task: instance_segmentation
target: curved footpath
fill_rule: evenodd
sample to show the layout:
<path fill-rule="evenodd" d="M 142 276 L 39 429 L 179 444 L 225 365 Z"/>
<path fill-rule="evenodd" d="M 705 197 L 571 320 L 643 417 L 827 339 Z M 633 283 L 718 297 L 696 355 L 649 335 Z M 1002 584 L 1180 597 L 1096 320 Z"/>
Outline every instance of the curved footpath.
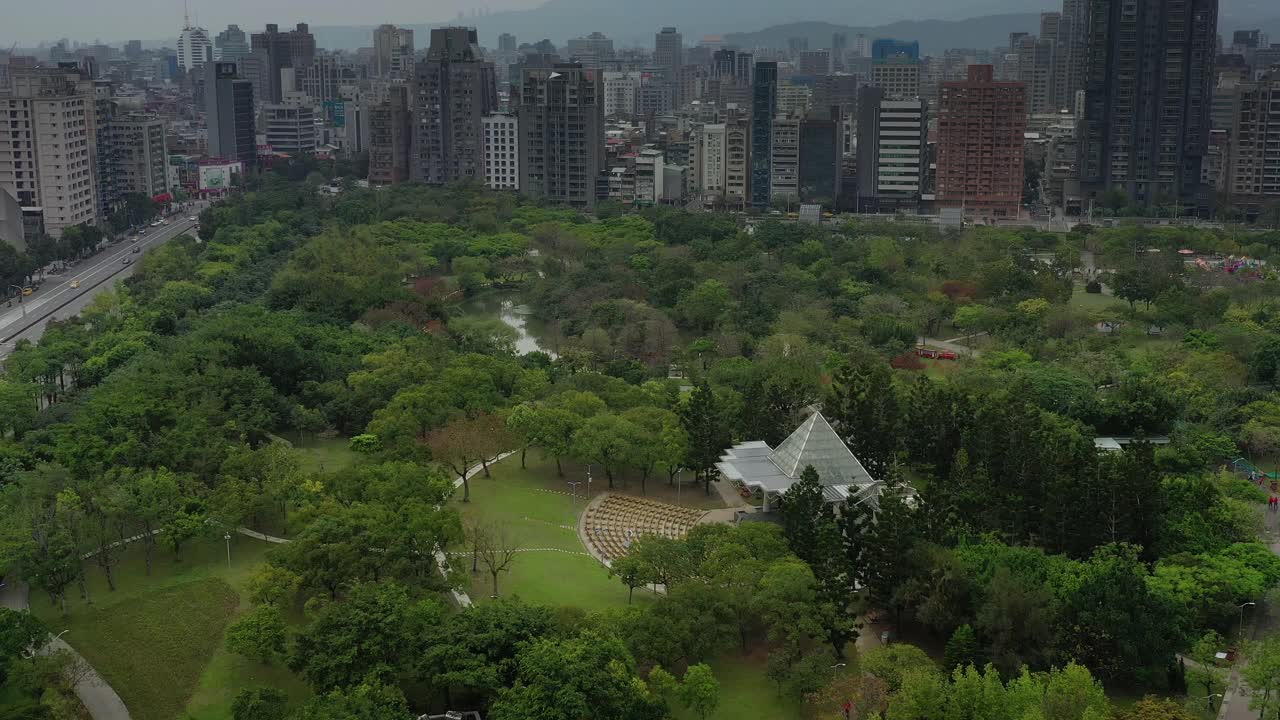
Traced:
<path fill-rule="evenodd" d="M 242 527 L 236 529 L 239 534 L 261 540 L 269 543 L 283 544 L 291 541 L 287 539 L 269 535 Z M 478 463 L 466 471 L 466 476 L 468 480 L 483 470 L 485 465 L 498 462 L 514 454 L 518 450 L 512 450 L 500 454 L 482 463 Z M 433 551 L 439 573 L 447 580 L 450 567 L 445 553 L 438 547 Z M 458 605 L 462 607 L 472 607 L 472 602 L 468 594 L 460 590 L 452 589 L 450 591 Z M 460 487 L 463 483 L 462 477 L 453 481 L 454 489 Z"/>
<path fill-rule="evenodd" d="M 51 640 L 46 649 L 68 651 L 83 670 L 74 688 L 77 695 L 94 720 L 132 720 L 125 705 L 118 695 L 73 648 L 60 638 L 51 636 Z M 8 584 L 0 588 L 0 605 L 15 610 L 29 610 L 29 589 L 26 584 L 12 579 Z"/>
<path fill-rule="evenodd" d="M 48 648 L 68 651 L 83 670 L 74 690 L 94 720 L 131 720 L 131 715 L 118 695 L 79 653 L 59 637 L 54 637 L 51 633 Z M 8 583 L 0 587 L 0 606 L 20 611 L 29 610 L 29 586 L 11 577 Z M 289 543 L 288 539 L 268 535 L 242 527 L 237 529 L 238 534 L 275 544 Z M 444 552 L 437 548 L 434 553 L 440 573 L 447 579 L 449 569 L 448 560 Z M 455 600 L 460 607 L 469 607 L 473 604 L 467 593 L 457 590 L 451 590 Z M 477 464 L 467 471 L 465 476 L 469 479 L 483 470 L 484 464 Z M 517 451 L 513 450 L 500 454 L 486 462 L 490 464 L 503 460 Z M 462 478 L 454 480 L 454 488 L 462 486 Z"/>

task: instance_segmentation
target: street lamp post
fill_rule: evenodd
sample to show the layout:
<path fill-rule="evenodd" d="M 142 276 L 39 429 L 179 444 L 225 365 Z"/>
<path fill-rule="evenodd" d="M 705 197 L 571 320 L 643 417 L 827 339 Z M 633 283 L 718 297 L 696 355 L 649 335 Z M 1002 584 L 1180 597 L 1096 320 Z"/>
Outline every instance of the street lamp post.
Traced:
<path fill-rule="evenodd" d="M 1218 693 L 1214 693 L 1203 698 L 1206 702 L 1207 707 L 1210 711 L 1214 710 L 1212 703 L 1212 698 L 1222 698 L 1224 694 Z"/>
<path fill-rule="evenodd" d="M 18 291 L 17 296 L 18 302 L 22 311 L 22 315 L 25 319 L 26 313 L 26 309 L 23 303 L 23 292 L 24 288 L 21 286 L 11 284 L 8 288 L 16 288 Z"/>
<path fill-rule="evenodd" d="M 228 568 L 231 569 L 231 557 L 230 544 L 231 534 L 227 531 L 224 535 L 224 540 L 226 541 L 227 555 Z"/>
<path fill-rule="evenodd" d="M 683 482 L 683 473 L 684 469 L 682 468 L 678 471 L 677 478 L 678 476 L 677 491 L 677 505 L 681 504 L 681 497 Z"/>
<path fill-rule="evenodd" d="M 571 486 L 572 490 L 573 503 L 574 503 L 576 507 L 576 495 L 578 486 L 585 483 L 585 481 L 566 481 L 567 484 Z"/>
<path fill-rule="evenodd" d="M 1239 623 L 1239 635 L 1242 641 L 1244 637 L 1243 615 L 1245 607 L 1251 606 L 1255 606 L 1257 602 L 1246 602 L 1239 605 L 1240 620 Z"/>

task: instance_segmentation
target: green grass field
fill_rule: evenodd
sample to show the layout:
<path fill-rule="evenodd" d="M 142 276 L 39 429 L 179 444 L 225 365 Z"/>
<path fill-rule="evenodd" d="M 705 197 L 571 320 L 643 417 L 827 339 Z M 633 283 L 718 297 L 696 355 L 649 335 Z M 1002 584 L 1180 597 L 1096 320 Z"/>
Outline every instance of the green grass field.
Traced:
<path fill-rule="evenodd" d="M 293 435 L 288 438 L 301 455 L 301 469 L 306 473 L 330 472 L 344 468 L 354 463 L 357 456 L 349 447 L 350 439 L 341 437 L 335 438 L 318 438 L 310 435 L 303 438 Z"/>
<path fill-rule="evenodd" d="M 718 657 L 709 663 L 720 686 L 720 705 L 714 713 L 708 715 L 707 720 L 735 720 L 739 718 L 767 718 L 771 720 L 800 720 L 807 717 L 800 704 L 788 698 L 778 696 L 776 685 L 765 676 L 766 656 L 763 651 L 744 656 L 739 651 L 731 651 Z M 679 706 L 678 701 L 673 716 L 678 720 L 699 720 L 697 715 Z"/>
<path fill-rule="evenodd" d="M 517 596 L 531 603 L 571 606 L 594 610 L 626 604 L 627 591 L 620 581 L 608 577 L 608 571 L 586 553 L 576 533 L 577 518 L 586 501 L 580 496 L 575 503 L 567 487 L 556 476 L 554 463 L 532 452 L 527 455 L 527 470 L 520 470 L 518 454 L 490 467 L 492 478 L 477 475 L 471 479 L 471 502 L 463 504 L 461 488 L 455 493 L 453 501 L 462 514 L 465 523 L 476 521 L 502 528 L 522 548 L 552 548 L 568 552 L 536 551 L 519 553 L 510 571 L 499 577 L 499 593 L 504 596 Z M 481 564 L 479 573 L 472 576 L 470 556 L 456 556 L 451 559 L 452 566 L 469 580 L 467 590 L 475 602 L 486 602 L 491 594 L 491 577 Z"/>
<path fill-rule="evenodd" d="M 1075 283 L 1069 303 L 1072 307 L 1088 310 L 1105 310 L 1116 304 L 1125 305 L 1124 301 L 1108 295 L 1087 293 L 1083 283 Z"/>
<path fill-rule="evenodd" d="M 163 548 L 157 548 L 152 575 L 145 575 L 142 548 L 136 543 L 126 550 L 115 570 L 117 591 L 108 590 L 101 568 L 88 566 L 90 602 L 82 601 L 74 587 L 69 594 L 67 618 L 39 592 L 31 594 L 32 610 L 56 632 L 67 630 L 64 639 L 80 652 L 120 695 L 136 720 L 169 720 L 182 716 L 213 720 L 230 718 L 230 704 L 239 690 L 256 685 L 279 686 L 299 701 L 307 697 L 307 688 L 282 665 L 265 666 L 228 653 L 222 645 L 224 628 L 249 606 L 245 594 L 246 579 L 262 561 L 268 544 L 237 535 L 231 540 L 231 562 L 228 566 L 225 542 L 220 538 L 195 541 L 185 548 L 181 562 Z"/>

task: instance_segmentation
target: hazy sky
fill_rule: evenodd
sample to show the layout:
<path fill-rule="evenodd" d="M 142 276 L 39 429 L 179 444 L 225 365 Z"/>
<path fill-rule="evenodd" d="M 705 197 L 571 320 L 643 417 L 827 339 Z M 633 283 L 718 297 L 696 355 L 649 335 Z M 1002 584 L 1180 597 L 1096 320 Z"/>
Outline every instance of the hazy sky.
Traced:
<path fill-rule="evenodd" d="M 155 40 L 177 36 L 182 27 L 183 7 L 181 0 L 0 0 L 0 49 L 7 49 L 12 43 L 27 46 L 64 37 L 85 42 L 96 40 L 113 43 L 128 39 Z M 268 21 L 291 27 L 299 21 L 315 25 L 375 25 L 387 22 L 408 24 L 447 21 L 462 10 L 469 14 L 475 9 L 494 11 L 537 6 L 542 0 L 349 0 L 217 0 L 207 2 L 191 1 L 189 6 L 193 21 L 210 30 L 220 30 L 234 22 L 247 31 L 258 30 Z"/>

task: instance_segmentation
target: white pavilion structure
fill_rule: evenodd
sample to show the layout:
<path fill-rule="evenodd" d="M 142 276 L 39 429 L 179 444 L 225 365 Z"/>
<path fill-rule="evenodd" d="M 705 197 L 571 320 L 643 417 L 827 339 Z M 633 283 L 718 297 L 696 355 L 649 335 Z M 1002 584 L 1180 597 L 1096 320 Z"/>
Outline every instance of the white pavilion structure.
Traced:
<path fill-rule="evenodd" d="M 818 473 L 825 500 L 832 503 L 848 503 L 855 506 L 867 502 L 877 505 L 884 483 L 872 477 L 840 438 L 820 412 L 814 412 L 774 450 L 764 441 L 750 441 L 735 445 L 726 451 L 716 466 L 725 478 L 742 482 L 748 488 L 761 491 L 763 500 L 762 511 L 770 511 L 770 498 L 783 496 L 791 486 L 797 482 L 806 466 L 813 466 Z"/>

